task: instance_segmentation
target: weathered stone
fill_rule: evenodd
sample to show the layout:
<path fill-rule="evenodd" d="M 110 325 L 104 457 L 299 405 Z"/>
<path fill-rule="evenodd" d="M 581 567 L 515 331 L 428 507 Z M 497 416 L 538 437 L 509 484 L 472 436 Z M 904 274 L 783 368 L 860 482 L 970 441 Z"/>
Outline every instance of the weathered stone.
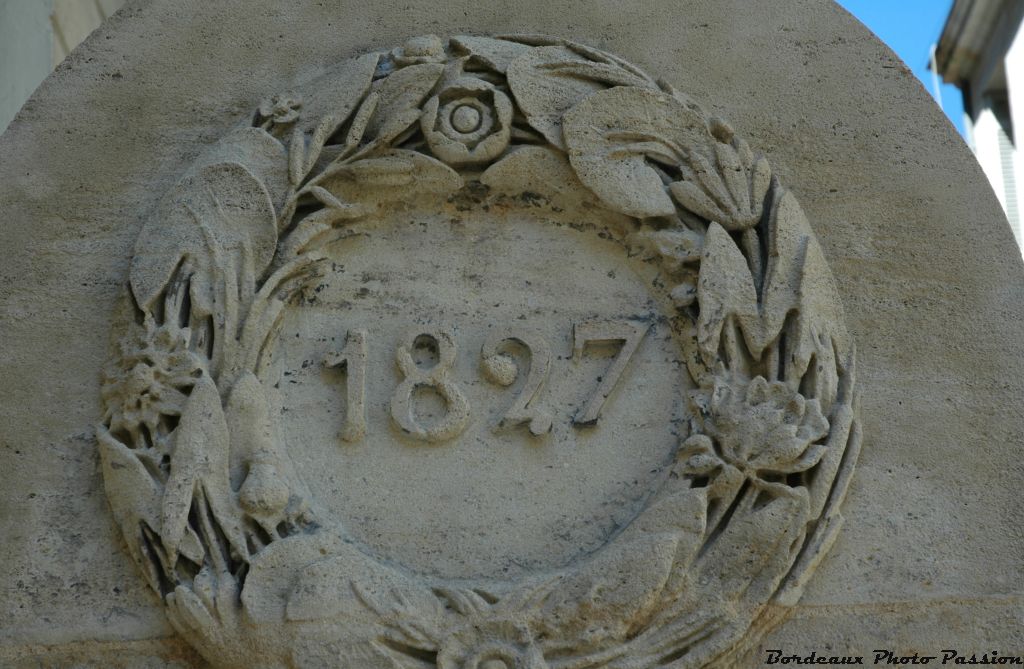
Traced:
<path fill-rule="evenodd" d="M 799 48 L 814 50 L 814 72 L 833 73 L 854 54 L 886 57 L 871 37 L 826 4 L 789 2 L 772 9 L 695 1 L 641 11 L 634 27 L 613 4 L 544 6 L 512 25 L 487 6 L 450 7 L 420 38 L 422 7 L 326 7 L 304 2 L 271 11 L 249 4 L 135 3 L 85 45 L 80 57 L 50 79 L 4 138 L 3 194 L 12 271 L 4 294 L 8 379 L 2 437 L 14 464 L 3 477 L 15 514 L 0 583 L 7 591 L 0 660 L 58 664 L 66 647 L 104 640 L 158 666 L 187 651 L 130 644 L 176 633 L 213 666 L 488 667 L 671 667 L 755 665 L 760 638 L 795 610 L 798 624 L 779 627 L 768 647 L 817 648 L 832 611 L 898 599 L 908 621 L 935 596 L 955 597 L 984 614 L 986 597 L 1016 598 L 1019 511 L 1013 485 L 1023 421 L 1004 396 L 1020 386 L 1020 304 L 993 301 L 992 280 L 1019 297 L 1021 269 L 995 203 L 957 145 L 932 146 L 908 122 L 878 117 L 879 90 L 907 114 L 935 114 L 906 78 L 861 72 L 822 96 L 792 86 Z M 933 185 L 936 156 L 976 204 L 970 240 L 959 239 L 957 198 Z M 943 535 L 968 529 L 996 553 L 963 555 L 958 570 L 941 570 Z M 203 60 L 187 77 L 165 81 L 198 51 L 148 30 L 189 38 L 219 24 L 242 41 L 199 38 Z M 837 647 L 861 655 L 879 645 L 859 622 Z M 880 157 L 895 137 L 917 163 L 897 173 Z M 98 75 L 128 53 L 126 82 L 120 91 Z M 78 139 L 67 158 L 46 151 L 57 128 Z M 965 643 L 1014 646 L 1019 635 L 984 638 L 964 633 Z M 989 517 L 965 490 L 971 484 L 1003 515 Z M 851 126 L 854 140 L 820 131 L 838 117 Z M 264 79 L 231 77 L 230 65 L 244 62 Z M 67 116 L 71 93 L 97 102 Z M 752 58 L 745 70 L 723 56 L 738 49 Z M 613 17 L 620 35 L 607 42 L 599 26 Z M 890 308 L 928 289 L 918 309 Z M 87 662 L 103 664 L 106 652 L 82 646 Z M 959 387 L 944 403 L 939 377 Z M 124 105 L 129 117 L 113 124 L 108 114 Z M 984 586 L 979 569 L 1006 584 Z M 53 331 L 62 312 L 75 327 Z M 905 208 L 893 193 L 916 193 Z M 260 47 L 274 33 L 282 47 Z"/>

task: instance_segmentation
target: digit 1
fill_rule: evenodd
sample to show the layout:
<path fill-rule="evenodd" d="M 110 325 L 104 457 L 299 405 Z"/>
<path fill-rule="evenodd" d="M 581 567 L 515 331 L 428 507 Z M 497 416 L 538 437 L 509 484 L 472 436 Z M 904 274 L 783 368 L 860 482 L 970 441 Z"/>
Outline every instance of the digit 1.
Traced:
<path fill-rule="evenodd" d="M 348 443 L 360 440 L 366 433 L 365 404 L 365 380 L 367 357 L 366 330 L 354 330 L 347 333 L 346 344 L 340 353 L 329 354 L 325 364 L 329 368 L 343 368 L 346 373 L 346 408 L 345 423 L 339 434 L 340 438 Z"/>

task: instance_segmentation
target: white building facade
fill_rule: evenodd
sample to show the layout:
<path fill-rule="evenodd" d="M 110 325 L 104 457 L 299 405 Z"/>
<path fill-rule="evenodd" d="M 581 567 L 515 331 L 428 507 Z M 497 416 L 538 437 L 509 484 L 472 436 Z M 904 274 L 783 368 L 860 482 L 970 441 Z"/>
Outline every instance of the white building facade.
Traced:
<path fill-rule="evenodd" d="M 1002 205 L 1018 243 L 1024 249 L 1024 0 L 954 0 L 936 48 L 932 66 L 945 81 L 957 85 L 963 96 L 967 139 Z"/>

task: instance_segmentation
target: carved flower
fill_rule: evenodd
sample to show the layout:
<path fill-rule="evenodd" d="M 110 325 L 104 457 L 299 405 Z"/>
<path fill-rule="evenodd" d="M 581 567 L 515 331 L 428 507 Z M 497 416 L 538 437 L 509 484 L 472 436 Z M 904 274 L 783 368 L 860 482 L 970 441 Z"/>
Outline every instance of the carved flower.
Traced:
<path fill-rule="evenodd" d="M 190 330 L 172 324 L 156 325 L 152 317 L 146 317 L 144 330 L 128 336 L 119 343 L 120 352 L 119 359 L 106 372 L 101 390 L 105 411 L 104 420 L 112 432 L 126 431 L 137 443 L 140 437 L 140 428 L 145 425 L 151 438 L 154 434 L 162 416 L 180 416 L 187 399 L 186 391 L 192 387 L 205 368 L 203 359 L 190 349 Z"/>
<path fill-rule="evenodd" d="M 401 47 L 396 48 L 391 52 L 395 63 L 399 65 L 408 65 L 426 63 L 436 63 L 445 62 L 447 58 L 442 40 L 433 34 L 411 38 Z"/>
<path fill-rule="evenodd" d="M 457 80 L 426 102 L 421 119 L 422 130 L 433 153 L 443 161 L 453 165 L 481 163 L 494 159 L 503 152 L 508 145 L 510 136 L 513 107 L 508 96 L 488 82 L 475 78 L 466 77 Z"/>
<path fill-rule="evenodd" d="M 489 620 L 468 625 L 452 634 L 442 645 L 437 661 L 439 669 L 547 669 L 547 665 L 526 624 L 503 620 Z"/>
<path fill-rule="evenodd" d="M 299 110 L 302 106 L 302 99 L 300 95 L 289 93 L 281 93 L 273 96 L 263 101 L 259 108 L 259 113 L 265 120 L 266 124 L 272 123 L 278 125 L 283 125 L 295 122 L 299 117 Z"/>
<path fill-rule="evenodd" d="M 704 474 L 726 462 L 752 478 L 762 478 L 767 474 L 787 474 L 805 471 L 819 462 L 824 452 L 824 445 L 815 443 L 829 432 L 829 423 L 822 413 L 817 399 L 808 400 L 781 382 L 770 382 L 759 376 L 744 387 L 716 381 L 708 403 L 703 402 L 697 411 L 703 415 L 705 435 L 696 435 L 688 439 L 681 454 L 688 459 L 685 466 L 691 473 Z M 713 437 L 720 448 L 716 454 L 709 437 Z"/>

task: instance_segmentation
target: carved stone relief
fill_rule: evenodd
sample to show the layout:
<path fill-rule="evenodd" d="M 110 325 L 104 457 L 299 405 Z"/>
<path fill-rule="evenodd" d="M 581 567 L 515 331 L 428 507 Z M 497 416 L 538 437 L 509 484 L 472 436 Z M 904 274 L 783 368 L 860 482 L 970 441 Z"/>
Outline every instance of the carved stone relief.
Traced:
<path fill-rule="evenodd" d="M 853 351 L 831 272 L 796 198 L 726 122 L 710 117 L 689 97 L 611 54 L 554 37 L 423 37 L 339 64 L 310 85 L 266 99 L 247 122 L 204 152 L 147 220 L 139 237 L 104 379 L 99 446 L 110 505 L 132 555 L 178 631 L 215 666 L 488 669 L 726 667 L 795 600 L 841 526 L 840 506 L 860 447 Z"/>

